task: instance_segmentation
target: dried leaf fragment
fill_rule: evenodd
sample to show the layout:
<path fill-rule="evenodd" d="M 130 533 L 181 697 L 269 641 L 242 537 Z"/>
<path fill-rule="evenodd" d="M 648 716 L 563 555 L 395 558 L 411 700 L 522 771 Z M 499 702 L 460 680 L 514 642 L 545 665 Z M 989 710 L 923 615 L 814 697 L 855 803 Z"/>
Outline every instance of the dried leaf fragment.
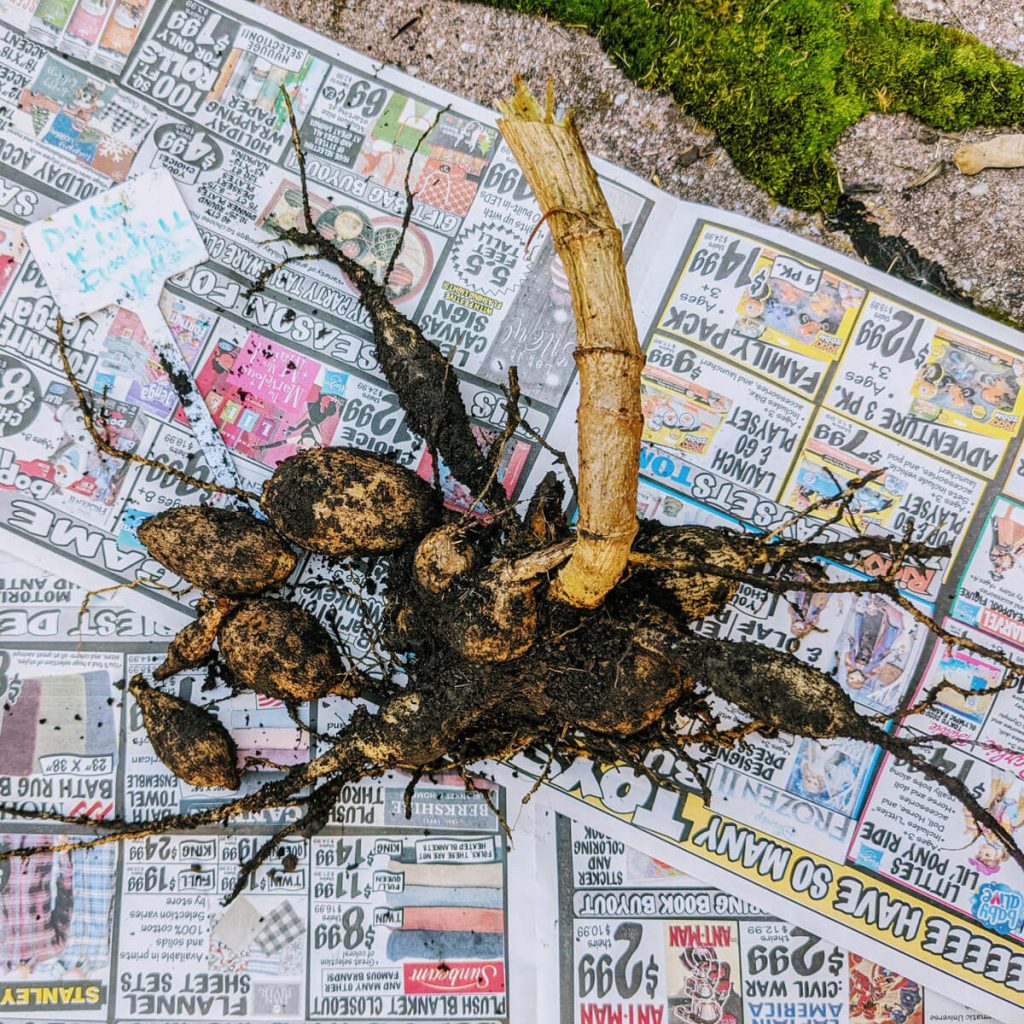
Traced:
<path fill-rule="evenodd" d="M 901 190 L 905 192 L 914 190 L 927 184 L 939 176 L 945 166 L 945 160 L 939 160 L 934 162 L 912 181 Z"/>
<path fill-rule="evenodd" d="M 1012 168 L 1024 166 L 1024 134 L 1006 134 L 981 142 L 967 144 L 957 149 L 953 156 L 953 160 L 960 172 L 966 175 L 974 175 L 987 168 Z"/>
<path fill-rule="evenodd" d="M 150 686 L 138 675 L 129 682 L 129 690 L 139 705 L 148 736 L 158 757 L 180 779 L 196 787 L 215 787 L 236 790 L 240 783 L 236 744 L 226 729 L 212 713 L 183 699 Z"/>

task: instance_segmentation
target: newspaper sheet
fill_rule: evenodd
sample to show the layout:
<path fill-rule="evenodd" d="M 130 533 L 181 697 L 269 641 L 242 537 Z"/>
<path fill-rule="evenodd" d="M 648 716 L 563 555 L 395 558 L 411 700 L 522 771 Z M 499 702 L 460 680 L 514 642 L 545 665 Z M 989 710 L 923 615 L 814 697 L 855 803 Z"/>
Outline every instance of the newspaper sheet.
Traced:
<path fill-rule="evenodd" d="M 253 7 L 230 9 L 177 0 L 154 6 L 121 73 L 74 63 L 39 44 L 40 3 L 25 35 L 0 24 L 0 60 L 5 66 L 0 213 L 5 249 L 0 304 L 0 512 L 10 545 L 33 542 L 41 565 L 97 586 L 138 579 L 173 584 L 134 539 L 141 518 L 199 496 L 159 471 L 135 465 L 115 467 L 96 457 L 59 362 L 52 332 L 55 304 L 21 237 L 22 224 L 138 172 L 163 165 L 173 173 L 212 259 L 168 284 L 160 304 L 244 478 L 257 487 L 281 460 L 308 446 L 334 443 L 399 453 L 401 461 L 430 480 L 433 468 L 420 438 L 411 435 L 374 359 L 368 321 L 351 289 L 335 269 L 302 262 L 274 276 L 264 292 L 247 294 L 257 275 L 282 255 L 274 231 L 294 226 L 299 210 L 298 173 L 280 88 L 288 87 L 300 123 L 317 226 L 367 268 L 386 265 L 400 237 L 407 175 L 417 203 L 392 276 L 395 299 L 451 357 L 476 428 L 485 440 L 504 426 L 502 385 L 515 364 L 533 428 L 546 436 L 571 379 L 573 323 L 568 287 L 548 236 L 524 250 L 537 218 L 535 205 L 488 112 L 394 73 Z M 75 323 L 70 338 L 74 371 L 105 405 L 114 443 L 123 450 L 162 458 L 203 479 L 210 475 L 169 382 L 135 313 L 115 308 Z M 652 187 L 608 166 L 604 185 L 631 252 L 651 252 L 636 245 L 658 197 Z M 537 456 L 538 444 L 523 433 L 508 449 L 499 474 L 506 491 L 517 495 Z M 184 607 L 167 589 L 134 592 L 132 601 L 177 610 Z M 446 496 L 452 503 L 471 499 L 441 466 Z"/>
<path fill-rule="evenodd" d="M 516 823 L 515 852 L 502 879 L 491 810 L 470 795 L 433 786 L 415 797 L 413 822 L 404 819 L 402 780 L 353 788 L 332 826 L 310 843 L 287 844 L 298 861 L 287 874 L 266 872 L 227 910 L 218 899 L 253 842 L 266 835 L 255 823 L 232 834 L 174 836 L 67 857 L 52 853 L 29 861 L 27 884 L 48 880 L 44 915 L 26 915 L 6 884 L 0 897 L 5 956 L 35 955 L 0 978 L 0 1017 L 64 1020 L 234 1019 L 459 1020 L 651 1024 L 833 1021 L 837 1024 L 988 1024 L 989 1020 L 878 964 L 844 951 L 593 828 L 546 810 L 533 817 L 505 804 Z M 2 695 L 19 730 L 2 748 L 0 791 L 5 801 L 103 818 L 127 808 L 137 818 L 198 806 L 201 796 L 163 770 L 115 682 L 162 651 L 169 630 L 132 610 L 97 597 L 81 612 L 84 589 L 0 555 Z M 228 718 L 243 750 L 286 761 L 306 754 L 299 731 L 285 727 L 272 702 L 232 699 Z M 5 843 L 57 841 L 61 828 L 4 822 Z M 200 699 L 224 699 L 187 676 L 182 691 Z M 511 892 L 528 892 L 531 898 L 506 914 Z M 465 958 L 464 943 L 476 943 L 477 958 Z M 79 736 L 65 734 L 68 719 L 82 730 Z"/>
<path fill-rule="evenodd" d="M 663 234 L 657 265 L 672 266 L 666 280 L 648 276 L 640 307 L 656 311 L 647 322 L 639 513 L 667 523 L 698 523 L 761 531 L 772 530 L 869 469 L 885 470 L 858 497 L 853 513 L 860 529 L 899 536 L 913 521 L 915 539 L 950 544 L 953 556 L 936 570 L 903 572 L 898 587 L 920 609 L 1024 662 L 1019 555 L 1024 551 L 1019 425 L 1024 369 L 1024 338 L 1015 332 L 780 232 L 719 211 L 682 204 Z M 696 792 L 683 796 L 612 766 L 555 766 L 545 788 L 561 810 L 858 953 L 1005 1021 L 1024 1021 L 1024 877 L 943 792 L 869 745 L 755 736 L 747 748 L 716 751 L 710 809 Z M 1024 784 L 1020 761 L 1024 701 L 1018 688 L 985 698 L 984 690 L 1005 675 L 1000 667 L 937 644 L 910 613 L 873 594 L 796 595 L 790 600 L 743 587 L 727 610 L 697 626 L 702 635 L 786 649 L 833 674 L 865 714 L 887 714 L 943 677 L 961 682 L 976 695 L 944 700 L 899 725 L 901 734 L 943 735 L 959 745 L 937 745 L 929 758 L 960 778 L 1011 831 L 1024 836 Z M 791 535 L 824 527 L 824 537 L 852 536 L 855 528 L 828 523 L 824 512 L 790 526 Z M 658 754 L 650 766 L 683 787 L 694 784 L 684 764 Z M 534 778 L 544 774 L 545 759 L 522 757 L 515 768 Z M 559 438 L 569 434 L 573 403 L 566 400 L 554 429 Z M 864 565 L 864 574 L 882 575 L 889 565 L 877 558 Z M 851 571 L 830 566 L 837 581 Z"/>
<path fill-rule="evenodd" d="M 543 226 L 526 249 L 538 212 L 489 112 L 388 69 L 241 1 L 3 0 L 0 16 L 0 539 L 34 564 L 88 589 L 130 584 L 116 600 L 164 634 L 186 620 L 198 596 L 146 555 L 134 531 L 148 515 L 201 496 L 157 469 L 98 459 L 61 366 L 52 332 L 55 304 L 23 241 L 23 225 L 157 165 L 172 172 L 212 259 L 166 286 L 160 304 L 243 476 L 256 488 L 282 459 L 305 447 L 338 443 L 391 452 L 429 480 L 434 470 L 377 368 L 365 314 L 339 274 L 311 262 L 285 268 L 254 296 L 248 286 L 281 252 L 273 233 L 296 223 L 298 178 L 280 87 L 292 95 L 308 160 L 317 226 L 368 268 L 387 263 L 399 239 L 407 173 L 417 201 L 397 266 L 395 299 L 450 356 L 481 439 L 503 427 L 501 384 L 517 365 L 531 427 L 557 448 L 574 451 L 573 323 L 565 276 Z M 900 588 L 923 608 L 1019 653 L 1024 647 L 1020 552 L 1024 551 L 1024 460 L 1020 455 L 1024 340 L 1014 332 L 765 225 L 672 199 L 619 169 L 598 165 L 626 244 L 646 358 L 639 514 L 664 520 L 770 530 L 871 467 L 885 472 L 858 495 L 858 526 L 899 535 L 913 519 L 916 537 L 954 546 L 948 566 L 902 573 Z M 870 748 L 772 739 L 718 756 L 712 808 L 611 768 L 555 766 L 548 797 L 592 826 L 927 986 L 1006 1021 L 1024 1021 L 1024 878 L 945 797 Z M 938 648 L 906 612 L 872 596 L 798 597 L 791 605 L 744 589 L 725 613 L 700 625 L 706 635 L 784 647 L 833 672 L 866 713 L 888 712 L 938 674 L 955 673 L 979 694 L 937 706 L 902 727 L 981 742 L 937 754 L 1011 830 L 1024 825 L 1024 773 L 993 744 L 1022 750 L 1021 694 L 983 695 L 997 668 Z M 116 307 L 70 325 L 72 369 L 100 403 L 117 447 L 168 461 L 200 478 L 209 471 L 137 316 Z M 110 787 L 133 815 L 167 813 L 196 803 L 133 741 L 114 773 L 100 750 L 85 784 L 33 760 L 39 800 L 109 802 Z M 358 566 L 331 587 L 298 591 L 358 648 L 368 569 Z M 501 484 L 516 498 L 552 463 L 533 437 L 522 433 L 506 449 Z M 272 749 L 291 725 L 240 706 L 231 724 Z M 136 671 L 152 656 L 133 650 L 106 664 L 98 651 L 95 672 Z M 793 528 L 840 538 L 851 531 L 812 517 Z M 463 507 L 473 499 L 440 467 L 446 500 Z M 684 769 L 662 758 L 653 767 L 690 786 Z M 313 712 L 329 723 L 347 710 L 338 700 Z M 519 780 L 543 773 L 541 762 L 520 758 Z M 378 807 L 361 826 L 392 827 Z M 219 839 L 211 864 L 236 856 Z M 141 1001 L 135 1017 L 167 1009 Z M 185 676 L 175 683 L 207 699 Z M 38 670 L 59 675 L 59 658 Z"/>
<path fill-rule="evenodd" d="M 739 896 L 714 888 L 585 824 L 552 813 L 539 831 L 538 854 L 548 875 L 557 874 L 558 905 L 547 913 L 558 921 L 543 969 L 557 976 L 539 983 L 560 1008 L 560 1024 L 788 1024 L 990 1024 L 993 1020 L 959 1005 L 884 966 L 845 951 L 801 927 L 774 917 Z"/>
<path fill-rule="evenodd" d="M 281 819 L 251 819 L 234 828 L 159 837 L 69 853 L 47 852 L 5 863 L 0 874 L 0 1020 L 68 1021 L 286 1020 L 528 1022 L 536 1020 L 531 981 L 536 966 L 530 905 L 509 914 L 510 894 L 533 886 L 532 816 L 518 815 L 516 851 L 511 855 L 493 808 L 459 778 L 438 777 L 417 787 L 407 819 L 403 794 L 409 779 L 390 777 L 347 787 L 328 825 L 312 839 L 288 839 L 236 900 L 222 905 L 242 863 Z M 123 678 L 157 663 L 170 632 L 159 620 L 96 597 L 80 615 L 84 588 L 0 554 L 0 695 L 6 707 L 0 747 L 0 801 L 17 807 L 79 815 L 147 820 L 211 805 L 229 794 L 193 788 L 172 776 L 154 754 L 133 702 L 120 687 Z M 311 733 L 296 726 L 278 701 L 208 688 L 201 673 L 175 677 L 177 692 L 203 703 L 216 702 L 244 757 L 265 763 L 246 784 L 258 786 L 309 755 Z M 0 829 L 6 847 L 52 846 L 75 829 L 7 818 Z M 499 811 L 506 807 L 500 788 L 490 796 Z"/>

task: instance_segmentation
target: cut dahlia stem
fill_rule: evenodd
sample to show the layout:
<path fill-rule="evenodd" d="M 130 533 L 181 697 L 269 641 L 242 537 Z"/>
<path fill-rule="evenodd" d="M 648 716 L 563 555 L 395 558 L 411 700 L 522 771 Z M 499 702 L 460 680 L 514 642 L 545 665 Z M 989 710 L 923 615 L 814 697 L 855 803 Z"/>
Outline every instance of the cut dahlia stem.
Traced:
<path fill-rule="evenodd" d="M 570 113 L 556 120 L 551 83 L 543 109 L 518 76 L 514 96 L 497 103 L 502 116 L 497 124 L 532 189 L 567 274 L 578 328 L 575 355 L 580 381 L 578 420 L 579 476 L 579 517 L 576 548 L 551 587 L 550 596 L 575 607 L 597 607 L 621 578 L 638 527 L 636 513 L 640 444 L 643 425 L 640 400 L 640 378 L 643 362 L 629 292 L 621 237 Z"/>

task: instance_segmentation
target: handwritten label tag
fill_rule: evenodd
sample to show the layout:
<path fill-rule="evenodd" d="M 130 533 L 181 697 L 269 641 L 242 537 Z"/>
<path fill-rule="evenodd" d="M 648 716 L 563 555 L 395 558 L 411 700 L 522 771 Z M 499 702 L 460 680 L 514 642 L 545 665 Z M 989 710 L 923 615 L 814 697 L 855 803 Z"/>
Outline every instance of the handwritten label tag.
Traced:
<path fill-rule="evenodd" d="M 155 307 L 164 281 L 208 259 L 208 254 L 172 176 L 164 167 L 147 172 L 113 189 L 63 209 L 27 227 L 24 234 L 64 317 L 70 320 L 115 304 L 135 308 L 144 305 Z"/>
<path fill-rule="evenodd" d="M 171 174 L 161 166 L 115 188 L 68 207 L 26 227 L 25 237 L 64 318 L 70 321 L 113 305 L 130 308 L 139 318 L 177 395 L 219 487 L 243 490 L 241 478 L 178 345 L 162 317 L 158 303 L 164 281 L 207 260 L 209 255 Z"/>

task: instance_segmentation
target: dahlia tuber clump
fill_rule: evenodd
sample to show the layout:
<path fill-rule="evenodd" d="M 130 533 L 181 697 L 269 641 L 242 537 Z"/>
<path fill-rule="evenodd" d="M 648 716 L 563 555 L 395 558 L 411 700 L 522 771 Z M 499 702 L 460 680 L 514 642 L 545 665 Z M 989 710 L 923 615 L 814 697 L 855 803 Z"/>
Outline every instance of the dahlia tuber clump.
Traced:
<path fill-rule="evenodd" d="M 1001 654 L 951 636 L 912 605 L 894 585 L 901 568 L 947 558 L 950 551 L 901 538 L 862 536 L 838 542 L 796 541 L 695 526 L 668 527 L 636 521 L 641 355 L 627 289 L 621 240 L 570 116 L 556 121 L 550 87 L 544 108 L 521 86 L 501 108 L 500 128 L 527 175 L 569 277 L 579 333 L 576 354 L 580 372 L 579 449 L 578 524 L 565 520 L 563 483 L 549 473 L 521 515 L 495 484 L 503 447 L 520 421 L 515 373 L 510 373 L 506 430 L 489 451 L 480 450 L 446 358 L 388 299 L 388 271 L 378 280 L 317 231 L 310 206 L 303 152 L 292 119 L 305 219 L 280 235 L 296 252 L 263 272 L 256 289 L 292 259 L 320 258 L 335 265 L 355 288 L 372 322 L 377 359 L 414 429 L 488 512 L 480 519 L 445 511 L 435 490 L 392 459 L 348 448 L 309 449 L 281 462 L 260 495 L 247 495 L 266 519 L 249 509 L 177 508 L 146 520 L 138 535 L 153 557 L 204 592 L 198 617 L 173 640 L 155 680 L 219 659 L 233 683 L 278 698 L 292 706 L 333 695 L 367 698 L 376 709 L 359 706 L 318 757 L 221 806 L 154 822 L 96 821 L 39 814 L 94 829 L 100 834 L 65 846 L 90 845 L 219 822 L 286 803 L 302 809 L 242 867 L 232 897 L 288 834 L 310 834 L 324 823 L 343 783 L 402 769 L 413 776 L 456 770 L 468 781 L 472 764 L 535 749 L 563 762 L 584 756 L 646 772 L 650 753 L 668 749 L 689 766 L 706 799 L 708 758 L 754 733 L 825 739 L 849 738 L 875 744 L 943 787 L 1024 868 L 1024 856 L 1011 835 L 962 783 L 919 754 L 920 740 L 890 736 L 879 719 L 862 717 L 836 679 L 788 654 L 756 645 L 707 640 L 690 627 L 725 608 L 743 582 L 767 592 L 873 591 L 884 595 L 926 624 L 945 643 L 971 648 L 1009 669 L 1003 687 L 1017 683 L 1019 669 Z M 276 593 L 296 566 L 297 548 L 334 560 L 381 559 L 387 566 L 385 625 L 378 641 L 389 662 L 403 667 L 404 681 L 370 679 L 351 664 L 313 614 Z M 193 784 L 238 788 L 233 743 L 214 715 L 136 679 L 130 682 L 157 754 L 172 771 Z M 819 559 L 853 567 L 875 554 L 892 565 L 884 578 L 831 583 Z M 842 518 L 872 473 L 814 507 Z M 107 444 L 79 387 L 74 384 L 97 445 Z M 724 727 L 715 711 L 725 701 L 744 725 Z M 944 682 L 903 715 L 935 702 Z M 70 377 L 61 323 L 57 339 Z"/>

